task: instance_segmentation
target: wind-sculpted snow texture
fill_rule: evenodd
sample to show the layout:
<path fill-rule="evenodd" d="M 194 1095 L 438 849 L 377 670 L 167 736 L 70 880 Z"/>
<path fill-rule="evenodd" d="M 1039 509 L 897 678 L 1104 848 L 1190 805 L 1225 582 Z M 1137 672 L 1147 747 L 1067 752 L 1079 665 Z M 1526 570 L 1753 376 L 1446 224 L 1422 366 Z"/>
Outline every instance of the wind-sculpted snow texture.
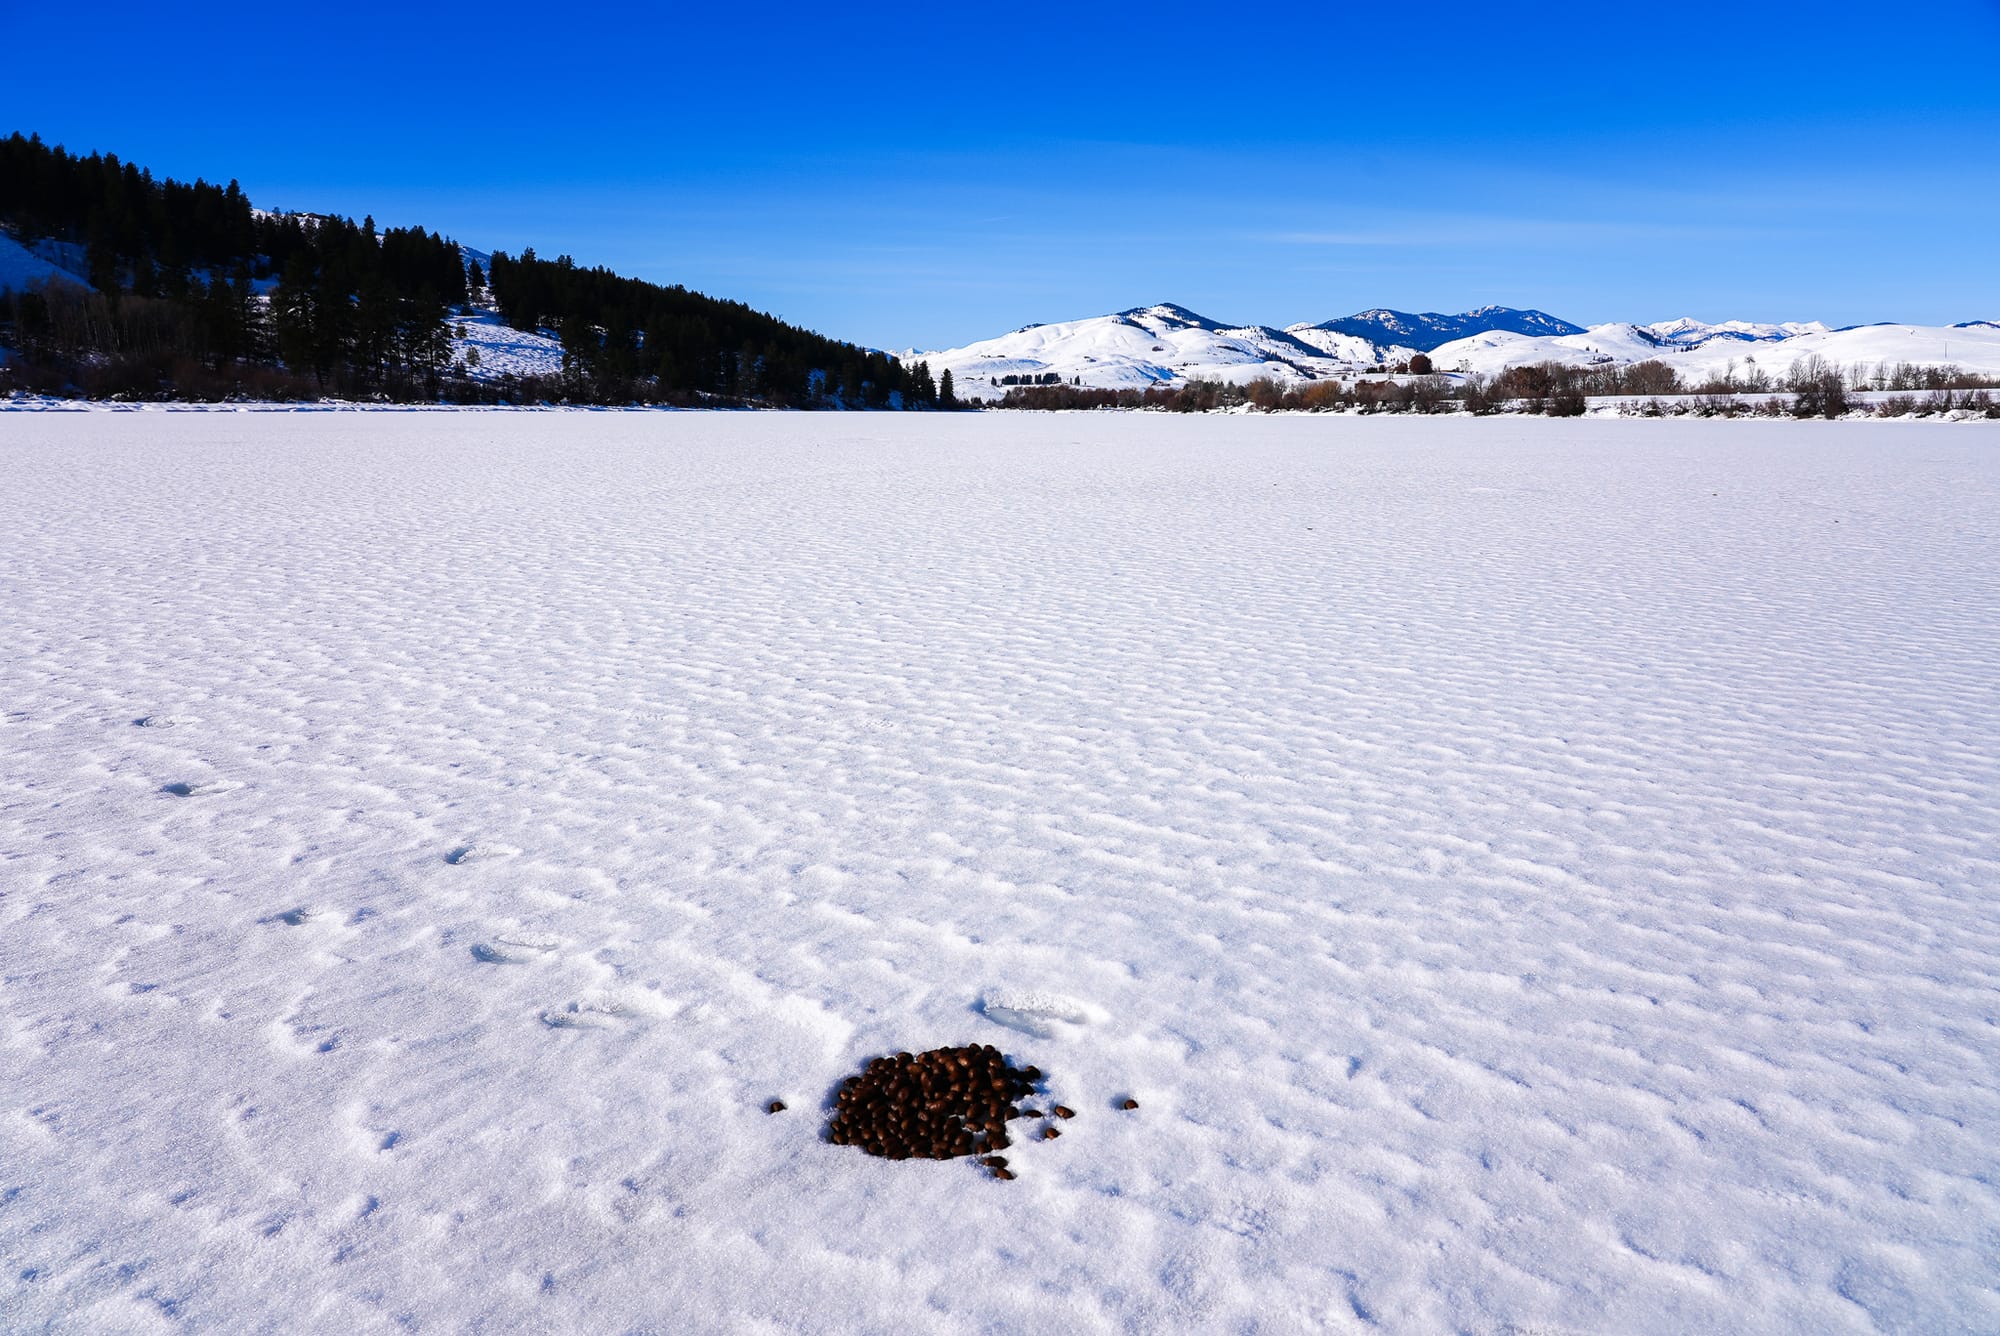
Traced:
<path fill-rule="evenodd" d="M 802 1331 L 1989 1332 L 2000 1330 L 2000 990 L 2000 438 L 1983 427 L 1273 418 L 181 413 L 0 417 L 0 1324 L 12 1331 Z M 1012 1153 L 1013 1183 L 957 1162 L 886 1162 L 821 1140 L 831 1088 L 872 1054 L 968 1043 L 1038 1066 L 1075 1119 Z"/>

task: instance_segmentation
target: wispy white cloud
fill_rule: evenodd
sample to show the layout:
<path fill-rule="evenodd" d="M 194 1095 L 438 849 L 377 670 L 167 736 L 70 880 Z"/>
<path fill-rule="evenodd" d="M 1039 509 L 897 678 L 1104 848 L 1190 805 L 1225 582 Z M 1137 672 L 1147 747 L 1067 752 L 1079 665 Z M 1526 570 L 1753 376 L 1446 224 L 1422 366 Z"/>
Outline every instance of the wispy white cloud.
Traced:
<path fill-rule="evenodd" d="M 1776 229 L 1717 223 L 1643 220 L 1584 220 L 1461 216 L 1415 220 L 1401 224 L 1382 224 L 1356 229 L 1299 229 L 1247 234 L 1246 240 L 1297 246 L 1366 248 L 1395 247 L 1433 247 L 1444 248 L 1592 244 L 1626 244 L 1649 241 L 1732 240 L 1772 235 Z"/>

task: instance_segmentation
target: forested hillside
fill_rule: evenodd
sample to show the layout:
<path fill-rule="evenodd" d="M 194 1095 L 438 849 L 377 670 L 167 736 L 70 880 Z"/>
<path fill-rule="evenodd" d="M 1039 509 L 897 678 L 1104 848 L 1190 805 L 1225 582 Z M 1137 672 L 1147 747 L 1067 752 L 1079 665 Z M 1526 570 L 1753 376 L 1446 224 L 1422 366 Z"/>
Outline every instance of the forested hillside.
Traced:
<path fill-rule="evenodd" d="M 49 281 L 0 294 L 0 345 L 14 354 L 0 373 L 0 389 L 136 398 L 355 397 L 398 400 L 737 403 L 822 407 L 927 406 L 940 400 L 927 370 L 786 324 L 744 305 L 558 260 L 494 255 L 488 276 L 452 241 L 418 227 L 378 229 L 373 220 L 257 211 L 234 181 L 225 186 L 160 178 L 111 154 L 79 156 L 17 132 L 0 142 L 0 230 L 41 254 L 61 256 L 80 282 Z M 475 301 L 491 301 L 516 329 L 560 331 L 563 371 L 548 377 L 481 376 L 454 352 L 451 313 Z"/>
<path fill-rule="evenodd" d="M 893 393 L 914 405 L 936 405 L 940 396 L 924 364 L 908 369 L 891 357 L 801 330 L 740 303 L 619 276 L 604 268 L 580 268 L 568 257 L 542 261 L 530 248 L 517 259 L 497 253 L 491 259 L 491 291 L 502 317 L 517 329 L 554 328 L 560 333 L 567 365 L 606 394 L 618 399 L 709 394 L 786 404 L 834 402 L 851 406 L 888 407 Z"/>

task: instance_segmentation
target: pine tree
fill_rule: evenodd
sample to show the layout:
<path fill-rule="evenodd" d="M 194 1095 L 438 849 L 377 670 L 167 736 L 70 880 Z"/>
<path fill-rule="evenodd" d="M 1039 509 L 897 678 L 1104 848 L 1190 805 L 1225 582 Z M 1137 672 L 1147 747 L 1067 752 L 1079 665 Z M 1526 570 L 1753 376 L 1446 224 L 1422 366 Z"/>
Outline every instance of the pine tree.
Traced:
<path fill-rule="evenodd" d="M 561 319 L 559 330 L 565 374 L 580 381 L 588 378 L 601 350 L 601 345 L 595 328 L 586 319 L 572 316 Z"/>
<path fill-rule="evenodd" d="M 278 357 L 294 372 L 312 372 L 323 388 L 325 383 L 325 369 L 319 358 L 316 287 L 303 260 L 296 257 L 284 270 L 272 295 L 270 308 Z"/>
<path fill-rule="evenodd" d="M 351 362 L 369 388 L 378 387 L 388 372 L 398 323 L 395 297 L 382 281 L 372 274 L 359 286 L 353 306 L 354 339 Z"/>
<path fill-rule="evenodd" d="M 446 304 L 427 289 L 414 297 L 397 302 L 397 321 L 394 339 L 395 357 L 400 374 L 421 382 L 428 397 L 436 395 L 442 370 L 451 360 L 451 331 Z"/>
<path fill-rule="evenodd" d="M 216 275 L 204 288 L 199 306 L 201 327 L 209 366 L 218 370 L 239 356 L 243 350 L 246 321 L 243 302 L 227 279 Z"/>
<path fill-rule="evenodd" d="M 948 411 L 958 408 L 951 369 L 947 368 L 941 372 L 938 384 L 938 393 L 940 406 Z"/>
<path fill-rule="evenodd" d="M 111 242 L 108 229 L 100 219 L 94 217 L 90 226 L 86 250 L 87 278 L 92 287 L 108 296 L 115 296 L 120 289 L 118 257 Z"/>

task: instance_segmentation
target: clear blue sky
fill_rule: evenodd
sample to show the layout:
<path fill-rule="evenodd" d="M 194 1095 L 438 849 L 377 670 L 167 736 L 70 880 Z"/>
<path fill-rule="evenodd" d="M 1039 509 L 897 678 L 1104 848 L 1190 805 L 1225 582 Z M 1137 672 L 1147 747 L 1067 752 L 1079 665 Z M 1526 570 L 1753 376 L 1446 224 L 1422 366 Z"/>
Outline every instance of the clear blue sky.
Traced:
<path fill-rule="evenodd" d="M 746 301 L 830 334 L 889 348 L 955 345 L 1022 325 L 1173 299 L 1224 320 L 1286 324 L 1378 306 L 1455 311 L 1487 303 L 1540 307 L 1577 322 L 1674 317 L 1926 322 L 2000 318 L 2000 0 L 1896 6 L 1827 3 L 1548 4 L 1313 6 L 737 6 L 702 6 L 122 5 L 9 6 L 0 123 L 79 150 L 104 149 L 176 177 L 238 178 L 256 203 L 421 224 L 487 250 L 526 247 Z"/>

